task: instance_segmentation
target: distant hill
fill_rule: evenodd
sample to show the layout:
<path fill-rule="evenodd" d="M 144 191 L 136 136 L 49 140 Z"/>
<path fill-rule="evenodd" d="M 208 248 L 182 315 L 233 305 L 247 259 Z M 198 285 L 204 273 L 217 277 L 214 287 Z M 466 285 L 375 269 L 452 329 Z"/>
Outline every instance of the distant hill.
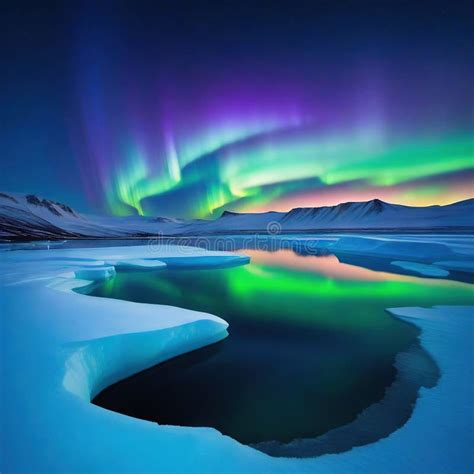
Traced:
<path fill-rule="evenodd" d="M 224 212 L 219 219 L 195 225 L 193 229 L 202 233 L 216 233 L 238 231 L 266 231 L 273 233 L 298 232 L 296 231 L 312 232 L 323 230 L 374 230 L 443 229 L 468 228 L 474 230 L 474 198 L 445 206 L 412 207 L 387 203 L 380 200 L 375 199 L 364 202 L 348 202 L 333 206 L 306 208 L 295 208 L 288 212 L 269 212 L 256 214 Z"/>
<path fill-rule="evenodd" d="M 67 205 L 33 195 L 28 195 L 13 193 L 0 193 L 0 239 L 44 239 L 94 237 L 101 238 L 124 237 L 142 237 L 162 234 L 167 235 L 203 235 L 248 232 L 271 233 L 365 230 L 433 230 L 442 231 L 463 230 L 474 230 L 474 198 L 444 206 L 412 207 L 387 203 L 377 199 L 364 202 L 350 202 L 332 206 L 308 208 L 295 208 L 288 212 L 238 213 L 225 211 L 217 220 L 184 220 L 159 217 L 141 217 L 137 216 L 123 217 L 82 215 Z"/>

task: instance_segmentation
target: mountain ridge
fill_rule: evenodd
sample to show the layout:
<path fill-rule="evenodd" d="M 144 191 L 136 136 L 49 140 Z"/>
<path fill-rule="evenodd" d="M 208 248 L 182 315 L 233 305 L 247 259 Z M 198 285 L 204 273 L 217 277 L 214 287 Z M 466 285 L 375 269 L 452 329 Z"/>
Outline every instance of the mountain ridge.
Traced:
<path fill-rule="evenodd" d="M 465 229 L 474 231 L 474 197 L 446 205 L 435 205 L 419 207 L 388 203 L 379 199 L 341 203 L 334 206 L 310 207 L 296 207 L 287 212 L 271 211 L 256 213 L 240 213 L 226 210 L 215 220 L 186 220 L 160 216 L 151 217 L 131 216 L 127 217 L 105 216 L 96 216 L 79 213 L 67 205 L 31 194 L 8 193 L 0 192 L 0 238 L 6 239 L 49 238 L 121 238 L 144 237 L 162 235 L 205 235 L 247 232 L 269 233 L 335 231 L 387 230 L 452 229 Z"/>

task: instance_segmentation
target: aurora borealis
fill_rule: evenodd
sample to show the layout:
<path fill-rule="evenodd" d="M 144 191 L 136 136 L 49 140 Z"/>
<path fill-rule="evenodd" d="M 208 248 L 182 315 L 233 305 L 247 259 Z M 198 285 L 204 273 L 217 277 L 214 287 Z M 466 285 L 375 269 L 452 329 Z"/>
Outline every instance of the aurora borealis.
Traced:
<path fill-rule="evenodd" d="M 103 1 L 33 9 L 27 16 L 20 6 L 10 16 L 22 18 L 20 31 L 10 31 L 18 47 L 36 40 L 44 56 L 37 64 L 37 77 L 30 80 L 22 68 L 22 58 L 15 56 L 8 90 L 16 91 L 17 97 L 25 87 L 32 100 L 9 103 L 2 114 L 14 112 L 23 125 L 13 130 L 5 147 L 13 158 L 0 185 L 15 190 L 42 193 L 91 211 L 122 215 L 138 214 L 198 218 L 217 217 L 223 210 L 246 211 L 288 210 L 294 207 L 327 205 L 375 198 L 408 205 L 444 204 L 471 197 L 474 172 L 472 94 L 473 65 L 468 46 L 470 7 L 434 1 L 428 9 L 424 2 L 313 2 L 242 5 L 161 4 L 150 2 Z"/>
<path fill-rule="evenodd" d="M 333 204 L 350 200 L 362 191 L 364 200 L 378 197 L 389 201 L 411 204 L 437 203 L 443 204 L 470 197 L 473 173 L 465 173 L 472 165 L 472 143 L 469 136 L 449 137 L 442 140 L 416 140 L 407 143 L 388 145 L 374 137 L 360 138 L 357 133 L 344 136 L 319 136 L 314 130 L 299 138 L 284 139 L 284 130 L 269 137 L 253 136 L 212 149 L 207 153 L 188 158 L 188 163 L 184 166 L 174 144 L 166 158 L 166 168 L 160 172 L 149 172 L 152 166 L 146 154 L 134 153 L 126 162 L 130 166 L 118 169 L 107 189 L 106 198 L 111 210 L 116 213 L 129 212 L 124 204 L 135 209 L 141 214 L 155 214 L 168 207 L 166 201 L 174 194 L 181 203 L 180 194 L 188 194 L 192 200 L 183 210 L 177 209 L 175 214 L 191 217 L 207 217 L 224 208 L 252 211 L 259 210 L 287 210 L 294 206 Z M 457 179 L 450 179 L 457 172 L 461 172 Z"/>
<path fill-rule="evenodd" d="M 161 143 L 149 143 L 147 135 L 130 133 L 129 145 L 120 150 L 113 138 L 107 141 L 118 148 L 113 160 L 105 160 L 104 170 L 97 168 L 108 208 L 115 214 L 129 214 L 133 209 L 140 214 L 163 214 L 202 218 L 220 213 L 224 209 L 252 211 L 261 210 L 288 210 L 292 207 L 334 204 L 349 200 L 379 198 L 412 205 L 445 204 L 471 196 L 473 156 L 471 135 L 468 131 L 448 130 L 438 134 L 422 129 L 418 133 L 390 130 L 380 117 L 373 118 L 362 109 L 362 117 L 344 121 L 335 118 L 336 125 L 313 119 L 310 111 L 298 113 L 296 105 L 289 113 L 283 105 L 272 115 L 257 99 L 252 108 L 241 110 L 235 116 L 232 106 L 220 105 L 220 114 L 212 114 L 192 126 L 189 136 L 178 121 L 166 120 L 156 135 L 161 135 Z M 101 129 L 99 138 L 93 132 L 90 140 L 93 155 L 99 157 L 93 163 L 101 163 L 100 157 L 108 153 L 100 149 L 103 136 L 118 136 L 109 130 Z M 252 114 L 259 112 L 261 116 L 255 119 Z"/>

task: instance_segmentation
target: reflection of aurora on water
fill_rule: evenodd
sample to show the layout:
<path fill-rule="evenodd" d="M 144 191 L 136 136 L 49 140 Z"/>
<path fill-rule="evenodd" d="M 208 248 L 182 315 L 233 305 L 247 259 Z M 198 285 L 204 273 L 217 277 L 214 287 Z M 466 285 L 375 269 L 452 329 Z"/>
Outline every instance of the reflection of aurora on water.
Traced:
<path fill-rule="evenodd" d="M 251 257 L 252 261 L 265 264 L 317 272 L 327 276 L 343 280 L 403 280 L 405 275 L 433 279 L 431 285 L 442 284 L 436 276 L 422 273 L 392 264 L 396 260 L 408 258 L 416 262 L 421 255 L 417 253 L 424 247 L 447 240 L 423 234 L 401 234 L 383 235 L 382 240 L 397 242 L 403 247 L 403 241 L 419 242 L 418 251 L 414 251 L 410 257 L 406 255 L 391 256 L 383 253 L 372 255 L 353 253 L 354 249 L 347 251 L 342 248 L 332 248 L 332 244 L 341 239 L 348 238 L 343 234 L 313 234 L 293 236 L 251 234 L 242 235 L 163 237 L 154 238 L 144 241 L 153 252 L 159 252 L 160 248 L 169 244 L 187 247 L 196 247 L 211 250 L 242 253 Z M 451 280 L 473 284 L 474 278 L 471 272 L 462 270 L 462 266 L 456 269 L 454 264 L 443 277 L 444 280 Z M 469 241 L 469 234 L 460 234 L 454 238 L 460 251 Z M 425 254 L 423 260 L 425 265 L 436 267 L 434 256 Z M 349 237 L 349 239 L 376 240 L 377 234 Z"/>
<path fill-rule="evenodd" d="M 275 456 L 306 457 L 332 452 L 342 452 L 387 436 L 402 426 L 410 416 L 421 386 L 430 387 L 436 384 L 439 374 L 433 360 L 419 345 L 415 327 L 395 319 L 384 311 L 386 307 L 449 304 L 463 304 L 470 300 L 470 287 L 462 283 L 439 280 L 429 280 L 378 272 L 339 263 L 335 256 L 299 256 L 288 249 L 274 252 L 250 251 L 251 263 L 240 267 L 208 270 L 168 270 L 158 273 L 123 273 L 91 290 L 92 295 L 149 303 L 169 304 L 219 315 L 230 323 L 230 336 L 219 344 L 183 356 L 136 375 L 105 390 L 95 401 L 101 406 L 136 417 L 181 426 L 212 426 L 242 442 Z"/>

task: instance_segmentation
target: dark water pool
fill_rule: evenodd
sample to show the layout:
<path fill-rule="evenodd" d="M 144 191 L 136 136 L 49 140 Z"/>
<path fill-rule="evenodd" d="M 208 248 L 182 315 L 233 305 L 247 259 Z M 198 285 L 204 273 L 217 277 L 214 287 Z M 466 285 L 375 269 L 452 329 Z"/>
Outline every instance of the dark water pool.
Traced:
<path fill-rule="evenodd" d="M 467 304 L 471 297 L 469 285 L 450 281 L 422 279 L 379 272 L 340 263 L 335 256 L 299 256 L 289 250 L 275 252 L 249 251 L 253 261 L 248 265 L 224 269 L 176 270 L 118 273 L 114 279 L 87 290 L 89 294 L 141 302 L 172 305 L 212 313 L 230 322 L 228 338 L 212 346 L 201 349 L 158 365 L 107 388 L 95 398 L 94 404 L 132 416 L 164 424 L 213 427 L 239 441 L 276 456 L 313 456 L 330 452 L 339 452 L 386 436 L 404 424 L 410 415 L 420 386 L 435 386 L 439 375 L 436 364 L 418 344 L 418 331 L 414 326 L 394 318 L 385 311 L 386 307 L 407 306 L 429 306 L 439 304 Z"/>

